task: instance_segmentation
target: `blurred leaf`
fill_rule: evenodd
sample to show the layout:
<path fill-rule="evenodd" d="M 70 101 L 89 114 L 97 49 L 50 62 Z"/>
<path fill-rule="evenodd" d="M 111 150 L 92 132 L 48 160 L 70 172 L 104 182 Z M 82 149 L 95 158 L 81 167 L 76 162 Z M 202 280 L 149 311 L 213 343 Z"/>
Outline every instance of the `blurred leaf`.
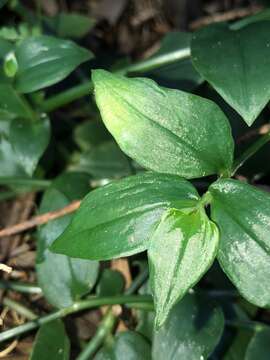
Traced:
<path fill-rule="evenodd" d="M 59 319 L 50 322 L 41 326 L 37 334 L 32 352 L 29 360 L 49 360 L 47 359 L 56 360 L 69 360 L 70 348 L 70 343 L 65 330 L 63 322 Z"/>
<path fill-rule="evenodd" d="M 214 350 L 220 339 L 223 331 L 224 323 L 224 318 L 221 308 L 217 307 L 207 299 L 200 298 L 196 295 L 186 295 L 173 309 L 163 327 L 154 334 L 152 354 L 154 360 L 174 360 L 178 359 L 193 360 L 200 360 L 207 359 Z"/>
<path fill-rule="evenodd" d="M 0 37 L 0 59 L 3 59 L 7 53 L 8 53 L 14 49 L 13 44 L 8 41 L 7 40 Z"/>
<path fill-rule="evenodd" d="M 45 23 L 55 32 L 57 36 L 67 38 L 81 38 L 85 36 L 93 27 L 96 23 L 95 19 L 91 18 L 90 16 L 86 16 L 78 13 L 70 13 L 62 12 L 53 17 L 49 17 L 45 18 Z"/>
<path fill-rule="evenodd" d="M 30 176 L 32 176 L 35 170 L 37 165 L 40 158 L 43 154 L 48 145 L 50 138 L 50 122 L 48 118 L 44 118 L 33 121 L 28 119 L 15 119 L 11 122 L 9 138 L 12 146 L 18 158 L 19 163 L 21 163 L 26 173 Z"/>
<path fill-rule="evenodd" d="M 52 253 L 48 249 L 51 243 L 63 232 L 70 222 L 72 215 L 71 214 L 50 222 L 39 229 L 38 234 L 38 254 L 36 266 L 38 281 L 48 301 L 54 306 L 59 308 L 69 306 L 76 300 L 91 290 L 97 280 L 99 266 L 98 262 L 94 261 L 76 259 L 65 256 Z M 57 178 L 50 187 L 44 194 L 40 208 L 40 213 L 44 213 L 61 208 L 69 204 L 74 200 L 81 199 L 89 190 L 89 178 L 86 174 L 74 173 L 66 173 Z"/>
<path fill-rule="evenodd" d="M 7 117 L 10 118 L 18 117 L 23 118 L 30 118 L 33 116 L 30 112 L 28 107 L 24 101 L 11 85 L 7 84 L 0 84 L 0 116 L 3 118 Z"/>
<path fill-rule="evenodd" d="M 80 148 L 81 150 L 86 151 L 96 147 L 96 146 L 101 144 L 102 143 L 111 139 L 111 135 L 109 133 L 101 120 L 92 120 L 90 121 L 86 121 L 76 127 L 74 133 L 74 139 L 76 143 Z"/>
<path fill-rule="evenodd" d="M 224 357 L 224 360 L 236 360 L 245 359 L 246 350 L 250 340 L 251 336 L 252 336 L 250 330 L 242 329 L 237 329 L 237 332 L 229 348 Z M 262 360 L 259 358 L 255 359 L 258 360 Z"/>
<path fill-rule="evenodd" d="M 6 4 L 8 0 L 0 0 L 0 9 Z"/>
<path fill-rule="evenodd" d="M 118 334 L 115 339 L 115 341 L 110 347 L 101 349 L 94 358 L 94 360 L 151 360 L 151 348 L 149 344 L 142 336 L 135 332 L 130 331 L 126 331 Z"/>
<path fill-rule="evenodd" d="M 249 343 L 246 353 L 245 360 L 269 360 L 270 352 L 270 327 L 267 327 L 264 329 L 256 332 Z"/>
<path fill-rule="evenodd" d="M 270 64 L 269 22 L 257 22 L 244 27 L 238 30 L 232 30 L 225 24 L 217 24 L 206 27 L 194 33 L 191 45 L 193 65 L 199 72 L 215 89 L 243 118 L 249 126 L 253 123 L 270 99 L 270 80 L 268 71 Z"/>
<path fill-rule="evenodd" d="M 229 172 L 232 164 L 234 146 L 228 121 L 226 117 L 216 104 L 203 98 L 177 90 L 168 89 L 160 87 L 150 79 L 142 78 L 129 79 L 125 77 L 112 74 L 104 70 L 94 70 L 92 77 L 94 84 L 96 101 L 105 125 L 114 137 L 122 150 L 133 159 L 146 168 L 163 173 L 176 174 L 188 178 L 194 178 L 218 173 L 220 174 Z"/>
<path fill-rule="evenodd" d="M 138 319 L 137 318 L 138 323 L 137 324 L 136 331 L 145 337 L 150 341 L 152 341 L 153 331 L 154 327 L 155 313 L 152 311 L 140 310 L 136 311 L 137 315 Z M 151 295 L 151 290 L 150 283 L 148 280 L 139 290 L 139 294 L 144 295 Z"/>
<path fill-rule="evenodd" d="M 119 271 L 115 270 L 108 269 L 104 269 L 101 275 L 96 291 L 99 296 L 112 296 L 122 294 L 125 288 L 125 280 L 123 276 Z"/>
<path fill-rule="evenodd" d="M 130 175 L 131 170 L 129 162 L 126 156 L 119 148 L 117 144 L 113 141 L 108 141 L 98 145 L 94 148 L 79 155 L 78 164 L 73 165 L 73 169 L 78 171 L 82 171 L 87 173 L 91 175 L 96 179 L 100 179 L 109 178 L 109 179 L 122 177 L 123 176 Z"/>
<path fill-rule="evenodd" d="M 64 79 L 77 67 L 82 63 L 92 58 L 93 56 L 91 52 L 75 44 L 74 42 L 47 36 L 35 36 L 23 40 L 17 47 L 15 53 L 18 64 L 18 70 L 16 78 L 16 87 L 20 92 L 27 93 L 35 91 L 54 84 Z"/>
<path fill-rule="evenodd" d="M 176 88 L 187 91 L 191 91 L 203 81 L 200 75 L 194 68 L 192 64 L 190 59 L 185 59 L 176 62 L 170 65 L 164 66 L 159 69 L 146 73 L 145 76 L 151 78 L 156 81 L 161 85 L 173 88 Z M 178 32 L 174 31 L 166 34 L 162 40 L 160 48 L 152 57 L 153 58 L 159 55 L 161 55 L 189 47 L 190 48 L 191 34 L 183 32 Z"/>
<path fill-rule="evenodd" d="M 54 251 L 79 258 L 103 260 L 130 255 L 146 250 L 149 245 L 150 236 L 160 220 L 162 215 L 167 208 L 173 207 L 177 208 L 190 207 L 198 202 L 198 195 L 196 189 L 188 182 L 178 176 L 154 173 L 145 173 L 140 175 L 132 176 L 109 184 L 93 191 L 85 198 L 70 225 L 62 235 L 53 244 L 51 248 Z"/>

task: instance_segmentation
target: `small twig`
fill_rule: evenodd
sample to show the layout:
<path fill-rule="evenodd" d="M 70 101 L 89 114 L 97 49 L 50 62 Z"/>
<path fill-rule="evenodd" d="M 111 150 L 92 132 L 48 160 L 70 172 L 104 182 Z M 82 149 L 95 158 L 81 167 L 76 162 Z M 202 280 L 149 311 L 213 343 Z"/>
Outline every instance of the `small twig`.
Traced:
<path fill-rule="evenodd" d="M 218 13 L 208 16 L 199 19 L 192 22 L 191 21 L 190 28 L 191 30 L 195 30 L 201 27 L 208 25 L 212 23 L 219 22 L 229 21 L 242 18 L 256 13 L 263 9 L 263 7 L 256 5 L 252 5 L 252 6 L 245 8 L 239 8 L 228 11 L 229 12 Z"/>
<path fill-rule="evenodd" d="M 17 346 L 18 342 L 19 341 L 15 340 L 14 341 L 13 340 L 9 346 L 8 344 L 8 347 L 0 352 L 0 358 L 6 358 Z"/>
<path fill-rule="evenodd" d="M 29 294 L 42 294 L 42 289 L 36 285 L 22 282 L 11 281 L 5 280 L 0 280 L 0 289 L 16 291 L 17 292 Z"/>
<path fill-rule="evenodd" d="M 265 124 L 259 127 L 260 128 L 253 129 L 249 131 L 242 136 L 237 139 L 236 143 L 239 144 L 240 144 L 251 139 L 252 138 L 259 135 L 263 135 L 269 132 L 270 130 L 270 124 Z"/>
<path fill-rule="evenodd" d="M 5 272 L 7 273 L 11 273 L 12 271 L 12 267 L 9 266 L 5 264 L 1 263 L 0 264 L 0 270 Z"/>
<path fill-rule="evenodd" d="M 7 297 L 6 296 L 3 300 L 3 305 L 9 308 L 10 309 L 14 310 L 25 318 L 29 320 L 33 320 L 37 318 L 37 315 L 29 309 L 23 305 Z"/>
<path fill-rule="evenodd" d="M 10 236 L 19 233 L 33 228 L 40 225 L 48 223 L 48 222 L 64 216 L 69 214 L 75 211 L 80 207 L 81 201 L 77 200 L 79 201 L 75 201 L 61 209 L 43 214 L 38 216 L 36 216 L 29 220 L 7 228 L 0 230 L 0 237 Z"/>

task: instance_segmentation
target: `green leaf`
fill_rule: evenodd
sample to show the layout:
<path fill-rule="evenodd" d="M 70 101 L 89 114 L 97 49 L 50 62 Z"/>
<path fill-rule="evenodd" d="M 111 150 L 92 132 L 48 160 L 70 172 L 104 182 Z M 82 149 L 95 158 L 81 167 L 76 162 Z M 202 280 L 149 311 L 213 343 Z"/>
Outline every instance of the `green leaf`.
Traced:
<path fill-rule="evenodd" d="M 270 307 L 270 243 L 269 239 L 270 227 L 270 195 L 267 193 L 252 186 L 236 180 L 223 179 L 216 182 L 209 188 L 213 198 L 211 205 L 212 219 L 218 224 L 220 231 L 220 243 L 218 253 L 218 260 L 223 270 L 245 298 L 252 303 L 261 307 Z"/>
<path fill-rule="evenodd" d="M 234 30 L 237 30 L 252 23 L 260 21 L 265 21 L 270 20 L 270 9 L 268 8 L 265 9 L 251 16 L 246 17 L 230 25 L 230 28 Z"/>
<path fill-rule="evenodd" d="M 23 93 L 27 93 L 35 91 L 54 84 L 64 79 L 77 67 L 82 63 L 92 58 L 93 56 L 91 52 L 75 44 L 74 42 L 47 36 L 37 36 L 25 39 L 17 46 L 15 53 L 18 64 L 18 71 L 16 75 L 16 86 L 17 90 Z"/>
<path fill-rule="evenodd" d="M 50 122 L 48 118 L 44 118 L 33 121 L 28 119 L 14 119 L 11 124 L 10 129 L 9 139 L 12 146 L 19 161 L 28 175 L 32 176 L 40 158 L 43 154 L 48 145 L 50 138 Z"/>
<path fill-rule="evenodd" d="M 108 141 L 98 145 L 94 148 L 79 155 L 78 163 L 72 166 L 72 169 L 85 172 L 90 174 L 96 179 L 102 179 L 106 178 L 110 179 L 130 175 L 131 171 L 130 169 L 130 165 L 126 156 L 119 148 L 117 144 L 113 141 Z"/>
<path fill-rule="evenodd" d="M 71 258 L 62 255 L 51 253 L 48 248 L 51 244 L 65 229 L 71 221 L 72 215 L 69 215 L 50 222 L 39 229 L 38 234 L 38 256 L 36 262 L 36 269 L 39 283 L 48 301 L 54 306 L 59 308 L 69 306 L 76 300 L 91 290 L 97 280 L 99 266 L 98 262 Z M 55 210 L 64 207 L 74 200 L 82 198 L 89 191 L 89 178 L 87 175 L 78 173 L 66 173 L 55 180 L 51 186 L 45 193 L 42 200 L 40 211 L 42 213 Z"/>
<path fill-rule="evenodd" d="M 175 174 L 188 178 L 193 178 L 230 171 L 232 165 L 233 151 L 233 142 L 229 125 L 227 119 L 220 109 L 213 102 L 188 93 L 159 87 L 156 83 L 151 80 L 143 78 L 130 79 L 112 74 L 103 70 L 94 70 L 92 78 L 94 83 L 96 101 L 105 124 L 116 140 L 123 151 L 141 165 L 149 169 L 160 172 Z"/>
<path fill-rule="evenodd" d="M 152 311 L 138 309 L 137 311 L 136 309 L 137 319 L 137 324 L 136 331 L 142 335 L 150 341 L 152 341 L 154 326 L 155 317 L 155 313 Z M 151 289 L 150 282 L 148 279 L 139 290 L 139 294 L 142 295 L 150 295 L 151 293 Z"/>
<path fill-rule="evenodd" d="M 37 334 L 32 352 L 29 360 L 46 360 L 50 359 L 57 360 L 69 360 L 70 348 L 70 344 L 69 340 L 65 331 L 64 325 L 62 321 L 58 319 L 50 322 L 41 326 Z"/>
<path fill-rule="evenodd" d="M 80 38 L 85 36 L 92 28 L 96 22 L 94 18 L 77 13 L 70 13 L 63 12 L 53 17 L 47 17 L 45 20 L 49 27 L 53 29 L 59 37 L 74 38 Z"/>
<path fill-rule="evenodd" d="M 18 157 L 13 148 L 11 144 L 9 139 L 10 131 L 10 119 L 4 120 L 0 119 L 0 166 L 1 170 L 0 177 L 13 176 L 27 176 L 23 169 L 22 165 L 19 161 Z"/>
<path fill-rule="evenodd" d="M 116 338 L 115 341 L 111 347 L 106 349 L 106 348 L 101 349 L 94 358 L 94 360 L 151 360 L 151 348 L 148 342 L 139 334 L 135 332 L 129 331 L 120 333 Z"/>
<path fill-rule="evenodd" d="M 109 133 L 105 127 L 102 121 L 98 120 L 93 120 L 89 121 L 86 121 L 80 124 L 75 128 L 74 135 L 74 140 L 78 146 L 81 150 L 86 151 L 91 149 L 95 149 L 96 146 L 101 144 L 106 141 L 110 141 L 111 137 Z"/>
<path fill-rule="evenodd" d="M 176 176 L 163 174 L 146 173 L 129 177 L 122 180 L 113 182 L 90 193 L 83 201 L 72 222 L 63 235 L 53 243 L 51 250 L 75 257 L 102 260 L 131 255 L 146 250 L 148 246 L 150 237 L 165 210 L 171 207 L 180 208 L 194 205 L 198 200 L 198 195 L 195 188 L 187 181 Z"/>
<path fill-rule="evenodd" d="M 267 360 L 269 359 L 270 349 L 270 341 L 269 343 L 270 335 L 270 328 L 268 326 L 264 329 L 256 332 L 249 344 L 246 353 L 245 360 Z"/>
<path fill-rule="evenodd" d="M 16 117 L 25 118 L 31 118 L 32 114 L 31 114 L 29 109 L 25 102 L 23 100 L 11 85 L 7 84 L 0 84 L 0 116 L 3 118 L 7 118 L 5 117 L 12 118 Z"/>
<path fill-rule="evenodd" d="M 156 81 L 161 85 L 173 88 L 178 88 L 182 90 L 189 91 L 193 90 L 197 86 L 203 81 L 200 75 L 194 68 L 189 57 L 186 59 L 180 60 L 172 64 L 167 65 L 155 70 L 146 73 L 145 76 L 151 78 Z M 162 40 L 160 49 L 152 56 L 152 58 L 175 51 L 190 47 L 191 37 L 190 33 L 174 31 L 173 32 L 167 33 Z"/>
<path fill-rule="evenodd" d="M 2 60 L 9 52 L 13 50 L 13 44 L 5 39 L 1 38 L 0 39 L 0 59 Z"/>
<path fill-rule="evenodd" d="M 248 125 L 251 125 L 269 101 L 270 97 L 270 76 L 268 71 L 270 64 L 269 22 L 258 22 L 237 30 L 230 30 L 226 24 L 217 24 L 209 26 L 195 33 L 193 37 L 191 45 L 192 55 L 192 60 L 195 67 L 199 72 L 232 107 L 242 116 Z"/>
<path fill-rule="evenodd" d="M 166 212 L 151 238 L 148 253 L 150 272 L 150 279 L 153 292 L 156 312 L 155 324 L 158 328 L 164 323 L 171 309 L 187 292 L 192 287 L 196 284 L 212 264 L 216 255 L 219 238 L 218 230 L 215 224 L 209 220 L 203 208 L 201 209 L 193 209 L 186 212 L 179 210 L 171 209 Z"/>
<path fill-rule="evenodd" d="M 8 0 L 0 0 L 0 9 L 6 4 Z"/>
<path fill-rule="evenodd" d="M 217 307 L 208 299 L 203 299 L 195 295 L 187 295 L 174 307 L 164 326 L 157 331 L 154 336 L 152 354 L 153 359 L 158 360 L 179 360 L 177 359 L 194 360 L 206 359 L 213 351 L 218 343 L 222 334 L 224 325 L 224 318 L 221 308 Z"/>
<path fill-rule="evenodd" d="M 114 270 L 108 269 L 104 269 L 99 280 L 99 282 L 96 289 L 96 293 L 100 296 L 112 296 L 122 294 L 125 288 L 125 280 L 121 272 Z"/>

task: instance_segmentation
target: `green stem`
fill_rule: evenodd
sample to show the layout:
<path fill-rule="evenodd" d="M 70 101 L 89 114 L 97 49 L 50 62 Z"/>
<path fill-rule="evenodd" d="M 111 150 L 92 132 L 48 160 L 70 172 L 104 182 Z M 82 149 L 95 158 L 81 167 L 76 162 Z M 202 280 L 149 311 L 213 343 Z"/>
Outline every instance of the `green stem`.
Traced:
<path fill-rule="evenodd" d="M 95 297 L 80 301 L 76 302 L 69 307 L 64 308 L 56 311 L 50 314 L 46 315 L 24 324 L 14 328 L 5 331 L 0 334 L 0 342 L 5 341 L 18 336 L 26 333 L 36 328 L 53 320 L 64 317 L 71 314 L 76 313 L 80 311 L 97 307 L 108 305 L 121 305 L 133 303 L 136 304 L 140 303 L 140 304 L 144 303 L 148 306 L 149 303 L 152 303 L 152 297 L 147 295 L 120 295 L 122 296 L 100 297 Z"/>
<path fill-rule="evenodd" d="M 254 321 L 236 320 L 227 320 L 226 319 L 225 324 L 230 327 L 242 328 L 253 331 L 260 331 L 264 329 L 268 326 L 264 324 L 259 322 Z"/>
<path fill-rule="evenodd" d="M 29 284 L 27 283 L 11 281 L 0 280 L 0 288 L 6 290 L 11 290 L 16 291 L 21 293 L 34 294 L 42 294 L 42 289 L 36 285 Z"/>
<path fill-rule="evenodd" d="M 176 62 L 190 57 L 190 48 L 185 48 L 183 49 L 177 50 L 169 53 L 156 56 L 152 58 L 141 61 L 135 64 L 132 64 L 116 71 L 114 73 L 124 75 L 139 74 L 144 73 Z M 44 101 L 41 105 L 41 110 L 45 112 L 50 112 L 54 110 L 78 99 L 82 97 L 90 94 L 93 90 L 93 85 L 91 81 L 85 83 L 77 85 L 69 89 L 51 97 Z"/>
<path fill-rule="evenodd" d="M 31 311 L 31 310 L 19 303 L 7 297 L 6 296 L 3 300 L 3 305 L 15 311 L 23 316 L 29 320 L 35 320 L 37 317 L 37 315 Z"/>
<path fill-rule="evenodd" d="M 35 179 L 31 178 L 13 177 L 0 177 L 0 185 L 11 186 L 11 185 L 16 186 L 25 186 L 33 188 L 43 189 L 47 188 L 51 185 L 51 181 L 47 180 Z"/>
<path fill-rule="evenodd" d="M 233 167 L 232 175 L 234 175 L 237 171 L 246 161 L 260 150 L 266 143 L 270 141 L 270 132 L 269 132 L 262 136 L 249 147 L 243 153 L 239 158 L 235 160 Z"/>
<path fill-rule="evenodd" d="M 102 321 L 95 335 L 87 345 L 77 359 L 78 360 L 83 360 L 90 359 L 93 354 L 97 351 L 107 337 L 112 331 L 113 327 L 117 320 L 117 317 L 113 313 L 111 306 L 106 315 Z M 130 287 L 125 291 L 125 295 L 131 295 L 135 293 L 142 285 L 144 283 L 148 276 L 149 271 L 147 266 L 133 281 Z M 132 307 L 135 308 L 138 306 L 140 306 L 144 309 L 148 310 L 148 305 L 150 305 L 153 311 L 153 303 L 148 304 L 144 303 L 131 303 Z"/>
<path fill-rule="evenodd" d="M 86 360 L 91 359 L 96 352 L 99 347 L 103 344 L 104 340 L 107 336 L 112 331 L 117 319 L 113 313 L 111 309 L 109 309 L 107 313 L 104 317 L 98 328 L 98 329 L 95 335 L 79 355 L 76 360 Z"/>

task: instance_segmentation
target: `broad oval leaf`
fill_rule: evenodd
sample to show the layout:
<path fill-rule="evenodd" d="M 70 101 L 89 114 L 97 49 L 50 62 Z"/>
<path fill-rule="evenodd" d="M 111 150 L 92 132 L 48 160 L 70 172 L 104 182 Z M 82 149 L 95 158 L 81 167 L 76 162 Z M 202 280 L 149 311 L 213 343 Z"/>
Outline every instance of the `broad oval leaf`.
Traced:
<path fill-rule="evenodd" d="M 154 335 L 152 354 L 153 360 L 177 360 L 181 359 L 188 360 L 200 360 L 207 359 L 213 351 L 218 343 L 222 334 L 224 325 L 224 318 L 221 308 L 215 306 L 211 301 L 201 298 L 193 294 L 184 297 L 173 309 L 163 327 L 158 330 Z"/>
<path fill-rule="evenodd" d="M 22 41 L 16 49 L 15 53 L 18 64 L 18 71 L 16 75 L 16 83 L 15 83 L 17 90 L 23 93 L 27 93 L 35 91 L 54 84 L 62 80 L 70 74 L 77 66 L 93 57 L 92 53 L 70 41 L 42 35 L 42 36 L 29 37 Z"/>
<path fill-rule="evenodd" d="M 22 164 L 22 166 L 27 174 L 31 177 L 36 167 L 39 160 L 48 146 L 50 138 L 50 122 L 48 118 L 37 119 L 35 120 L 15 118 L 11 123 L 9 137 L 10 142 L 18 158 L 18 162 Z"/>
<path fill-rule="evenodd" d="M 215 89 L 244 119 L 248 125 L 251 125 L 269 101 L 270 97 L 270 77 L 269 73 L 270 59 L 269 22 L 260 21 L 246 26 L 238 30 L 232 30 L 225 24 L 219 24 L 211 25 L 195 33 L 192 40 L 191 47 L 193 64 L 198 71 Z"/>
<path fill-rule="evenodd" d="M 180 208 L 194 205 L 198 200 L 197 190 L 188 182 L 178 176 L 154 173 L 145 173 L 129 177 L 122 180 L 113 182 L 92 192 L 85 198 L 67 230 L 54 243 L 51 248 L 54 251 L 75 257 L 102 260 L 131 255 L 146 250 L 148 246 L 150 236 L 159 222 L 163 212 L 170 207 Z"/>
<path fill-rule="evenodd" d="M 143 78 L 128 79 L 122 76 L 114 75 L 103 70 L 94 70 L 92 77 L 95 88 L 95 98 L 105 125 L 112 134 L 124 152 L 144 167 L 158 172 L 176 174 L 188 178 L 194 178 L 217 173 L 226 173 L 230 171 L 233 157 L 233 142 L 229 125 L 226 117 L 216 104 L 210 101 L 194 95 L 176 90 L 159 87 L 154 81 Z"/>
<path fill-rule="evenodd" d="M 269 359 L 270 351 L 270 329 L 269 327 L 265 327 L 265 329 L 259 330 L 255 333 L 248 346 L 246 351 L 245 360 L 267 360 Z"/>
<path fill-rule="evenodd" d="M 65 229 L 71 221 L 72 215 L 69 215 L 50 222 L 39 229 L 38 234 L 38 254 L 36 262 L 36 268 L 39 284 L 42 289 L 44 294 L 49 302 L 56 307 L 60 308 L 72 305 L 72 303 L 83 295 L 90 291 L 95 284 L 98 274 L 99 264 L 95 261 L 76 259 L 53 253 L 48 249 L 51 244 Z M 51 186 L 45 193 L 43 197 L 40 209 L 41 213 L 55 210 L 63 207 L 69 204 L 73 200 L 82 198 L 86 194 L 89 189 L 89 177 L 81 173 L 66 173 L 55 180 Z"/>
<path fill-rule="evenodd" d="M 186 213 L 180 210 L 171 209 L 166 212 L 151 238 L 148 254 L 150 270 L 150 279 L 153 292 L 156 312 L 155 327 L 160 327 L 165 321 L 171 309 L 186 293 L 190 288 L 196 284 L 212 264 L 217 251 L 219 236 L 218 230 L 215 224 L 209 220 L 203 208 L 199 208 Z"/>
<path fill-rule="evenodd" d="M 45 324 L 41 326 L 36 336 L 33 349 L 29 360 L 46 360 L 50 359 L 57 360 L 69 360 L 70 348 L 70 342 L 67 336 L 63 322 L 59 319 L 57 319 Z"/>
<path fill-rule="evenodd" d="M 119 334 L 116 338 L 114 343 L 108 349 L 104 348 L 100 350 L 94 358 L 94 360 L 151 360 L 151 348 L 149 344 L 145 338 L 139 334 L 135 332 L 131 331 L 127 331 Z"/>
<path fill-rule="evenodd" d="M 222 179 L 210 186 L 210 191 L 213 197 L 211 205 L 211 218 L 218 224 L 220 231 L 220 243 L 218 253 L 218 259 L 221 266 L 226 274 L 246 299 L 257 306 L 264 307 L 270 306 L 270 240 L 269 236 L 270 230 L 270 196 L 269 194 L 250 185 L 241 182 L 237 180 L 230 180 Z"/>

